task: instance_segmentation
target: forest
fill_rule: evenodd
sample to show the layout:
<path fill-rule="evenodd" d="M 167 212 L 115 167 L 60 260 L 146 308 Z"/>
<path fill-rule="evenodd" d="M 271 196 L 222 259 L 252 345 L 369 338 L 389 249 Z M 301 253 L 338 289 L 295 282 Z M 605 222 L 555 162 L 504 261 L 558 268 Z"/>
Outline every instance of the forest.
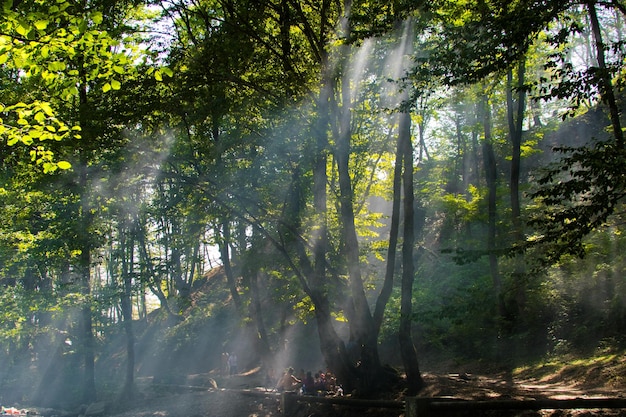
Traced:
<path fill-rule="evenodd" d="M 625 232 L 626 155 L 622 111 L 624 105 L 626 4 L 620 0 L 0 0 L 0 401 L 49 405 L 89 403 L 108 396 L 133 401 L 139 378 L 173 380 L 179 375 L 218 370 L 223 352 L 237 352 L 241 369 L 330 369 L 346 392 L 366 397 L 401 381 L 408 395 L 424 388 L 423 371 L 434 363 L 482 363 L 507 368 L 544 356 L 626 346 L 626 243 Z"/>

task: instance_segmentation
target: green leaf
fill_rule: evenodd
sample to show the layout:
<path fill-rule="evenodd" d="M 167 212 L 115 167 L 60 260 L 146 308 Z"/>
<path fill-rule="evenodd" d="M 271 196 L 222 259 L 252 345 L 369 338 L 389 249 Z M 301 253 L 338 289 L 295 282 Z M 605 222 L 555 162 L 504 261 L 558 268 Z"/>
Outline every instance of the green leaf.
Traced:
<path fill-rule="evenodd" d="M 35 112 L 34 118 L 37 122 L 42 123 L 46 120 L 46 117 L 44 113 L 42 112 L 37 112 L 36 114 Z"/>
<path fill-rule="evenodd" d="M 59 161 L 57 164 L 58 168 L 64 170 L 70 169 L 73 166 L 67 161 Z"/>
<path fill-rule="evenodd" d="M 33 138 L 41 138 L 43 134 L 43 132 L 39 130 L 32 130 L 29 132 L 29 136 Z"/>
<path fill-rule="evenodd" d="M 47 20 L 39 20 L 34 23 L 35 27 L 39 30 L 45 30 L 49 23 Z"/>
<path fill-rule="evenodd" d="M 24 37 L 26 37 L 28 34 L 30 30 L 30 27 L 27 22 L 21 21 L 18 24 L 15 29 L 18 34 Z"/>
<path fill-rule="evenodd" d="M 160 70 L 156 70 L 154 73 L 154 76 L 157 81 L 161 81 L 163 80 L 161 71 Z"/>
<path fill-rule="evenodd" d="M 54 115 L 54 113 L 51 107 L 48 103 L 40 103 L 40 107 L 43 112 L 48 116 L 50 116 L 50 117 Z"/>
<path fill-rule="evenodd" d="M 47 68 L 52 72 L 61 71 L 65 68 L 65 64 L 61 62 L 55 61 L 51 62 L 49 62 Z"/>
<path fill-rule="evenodd" d="M 121 87 L 121 83 L 119 81 L 112 79 L 114 80 L 111 80 L 110 84 L 113 90 L 119 90 Z"/>
<path fill-rule="evenodd" d="M 104 92 L 107 92 L 111 90 L 112 87 L 110 83 L 105 83 L 102 88 L 103 93 Z"/>
<path fill-rule="evenodd" d="M 162 68 L 161 69 L 162 73 L 168 76 L 168 77 L 172 77 L 173 75 L 173 71 L 168 67 L 164 67 Z"/>
<path fill-rule="evenodd" d="M 103 16 L 101 12 L 94 12 L 93 14 L 92 12 L 91 18 L 94 24 L 98 25 L 102 23 L 103 21 Z"/>

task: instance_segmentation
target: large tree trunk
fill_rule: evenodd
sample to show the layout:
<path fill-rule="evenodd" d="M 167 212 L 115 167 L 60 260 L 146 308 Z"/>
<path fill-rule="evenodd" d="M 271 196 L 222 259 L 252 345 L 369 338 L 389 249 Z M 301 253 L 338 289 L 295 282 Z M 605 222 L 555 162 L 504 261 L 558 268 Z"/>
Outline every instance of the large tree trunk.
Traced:
<path fill-rule="evenodd" d="M 324 73 L 324 79 L 318 103 L 319 118 L 316 131 L 316 149 L 313 171 L 313 193 L 314 205 L 319 231 L 316 235 L 313 244 L 313 254 L 314 260 L 313 269 L 310 273 L 310 295 L 315 307 L 315 314 L 320 342 L 320 349 L 327 365 L 332 370 L 348 392 L 352 391 L 355 386 L 354 375 L 352 366 L 349 362 L 344 343 L 337 334 L 333 325 L 328 297 L 326 253 L 328 249 L 327 202 L 327 156 L 328 147 L 327 130 L 329 122 L 329 105 L 331 86 L 329 74 Z M 328 63 L 324 62 L 324 69 Z"/>
<path fill-rule="evenodd" d="M 333 320 L 330 313 L 328 298 L 326 295 L 319 294 L 319 291 L 314 291 L 312 299 L 314 300 L 315 308 L 315 314 L 321 351 L 327 366 L 334 372 L 339 382 L 343 387 L 346 392 L 351 392 L 358 387 L 357 378 L 355 371 L 354 364 L 350 362 L 349 356 L 344 343 L 338 335 L 333 325 Z"/>
<path fill-rule="evenodd" d="M 349 148 L 350 136 L 349 121 L 343 123 L 343 128 L 339 139 L 337 153 L 337 161 L 340 190 L 340 207 L 344 246 L 349 278 L 350 289 L 353 312 L 350 323 L 352 333 L 361 349 L 360 357 L 363 375 L 364 390 L 376 382 L 380 365 L 377 347 L 377 336 L 364 289 L 361 273 L 359 257 L 359 246 L 357 237 L 353 207 L 353 195 L 349 170 Z M 348 109 L 342 110 L 349 114 Z"/>
<path fill-rule="evenodd" d="M 366 392 L 374 388 L 379 383 L 381 367 L 378 353 L 377 338 L 373 319 L 365 293 L 362 279 L 359 256 L 359 246 L 355 224 L 355 217 L 353 203 L 353 193 L 349 167 L 350 152 L 352 135 L 351 124 L 351 96 L 349 72 L 345 67 L 341 85 L 341 109 L 337 112 L 338 118 L 338 129 L 334 128 L 336 143 L 336 159 L 339 182 L 339 201 L 344 250 L 348 272 L 352 307 L 349 322 L 352 336 L 360 348 L 360 378 L 361 389 Z M 343 35 L 348 37 L 350 30 L 348 18 L 344 18 Z M 348 60 L 349 46 L 344 44 L 343 55 L 343 66 L 347 64 Z M 344 0 L 344 10 L 351 10 L 351 0 Z"/>
<path fill-rule="evenodd" d="M 400 350 L 407 378 L 408 395 L 414 395 L 422 388 L 424 384 L 420 371 L 416 352 L 412 337 L 411 325 L 412 321 L 412 294 L 415 270 L 414 265 L 413 251 L 414 241 L 414 202 L 413 179 L 413 148 L 411 138 L 411 119 L 409 112 L 400 113 L 398 146 L 402 148 L 403 161 L 404 219 L 402 253 L 401 308 L 400 312 L 399 335 Z"/>

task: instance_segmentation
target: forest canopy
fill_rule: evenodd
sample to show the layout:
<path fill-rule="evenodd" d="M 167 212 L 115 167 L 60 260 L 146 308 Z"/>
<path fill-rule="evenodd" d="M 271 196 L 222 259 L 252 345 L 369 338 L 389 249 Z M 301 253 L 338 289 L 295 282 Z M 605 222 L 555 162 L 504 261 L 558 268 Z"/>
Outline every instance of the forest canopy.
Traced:
<path fill-rule="evenodd" d="M 0 0 L 0 205 L 4 216 L 0 226 L 0 401 L 91 403 L 112 388 L 126 400 L 135 396 L 137 376 L 192 372 L 201 357 L 203 372 L 218 369 L 223 351 L 235 351 L 246 359 L 239 366 L 278 369 L 299 363 L 331 369 L 346 391 L 368 396 L 399 381 L 387 362 L 401 370 L 407 394 L 423 389 L 422 371 L 432 361 L 492 361 L 506 367 L 534 356 L 623 344 L 626 327 L 624 196 L 626 189 L 626 153 L 623 133 L 625 4 L 619 0 L 545 1 L 173 0 Z"/>

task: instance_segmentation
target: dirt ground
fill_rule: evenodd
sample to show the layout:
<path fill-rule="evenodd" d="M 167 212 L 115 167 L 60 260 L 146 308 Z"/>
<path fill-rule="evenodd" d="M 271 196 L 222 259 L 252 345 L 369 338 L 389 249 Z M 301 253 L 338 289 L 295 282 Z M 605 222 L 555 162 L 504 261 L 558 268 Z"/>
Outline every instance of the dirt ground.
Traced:
<path fill-rule="evenodd" d="M 452 373 L 444 374 L 424 373 L 426 387 L 419 395 L 426 397 L 452 397 L 456 399 L 478 400 L 544 399 L 602 398 L 626 398 L 626 375 L 614 374 L 617 369 L 621 372 L 621 368 L 612 368 L 609 364 L 590 366 L 563 367 L 553 370 L 532 370 L 517 372 L 513 374 L 502 373 L 486 375 L 467 373 Z M 217 385 L 207 374 L 187 377 L 186 385 L 146 385 L 142 390 L 141 398 L 130 407 L 123 409 L 113 406 L 107 414 L 113 417 L 259 417 L 282 416 L 279 394 L 258 386 L 253 375 L 242 375 L 223 381 L 222 386 Z M 346 417 L 356 416 L 387 417 L 404 415 L 402 410 L 352 409 L 337 406 L 301 405 L 296 412 L 296 417 L 317 417 L 321 416 Z M 480 415 L 492 416 L 500 415 L 565 417 L 570 416 L 626 416 L 626 410 L 547 410 L 541 411 L 507 412 L 484 412 Z M 402 393 L 397 393 L 395 399 L 402 399 Z"/>

